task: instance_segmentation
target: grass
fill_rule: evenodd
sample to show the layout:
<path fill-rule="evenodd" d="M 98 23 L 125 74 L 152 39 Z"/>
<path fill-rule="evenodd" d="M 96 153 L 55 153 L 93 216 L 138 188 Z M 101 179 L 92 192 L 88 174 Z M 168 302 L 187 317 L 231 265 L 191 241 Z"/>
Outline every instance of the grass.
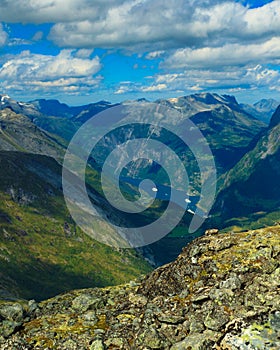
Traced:
<path fill-rule="evenodd" d="M 55 187 L 46 179 L 46 168 L 52 174 L 59 174 L 61 168 L 54 160 L 47 157 L 24 154 L 13 152 L 0 152 L 0 178 L 4 180 L 0 184 L 0 272 L 9 277 L 8 286 L 5 284 L 5 289 L 9 288 L 22 298 L 42 300 L 62 292 L 77 288 L 113 285 L 126 282 L 152 269 L 134 250 L 115 249 L 97 242 L 81 231 L 73 222 L 68 212 L 61 192 L 59 180 Z M 27 204 L 21 203 L 11 197 L 9 190 L 12 186 L 16 194 L 20 191 L 26 195 L 32 194 L 32 201 Z M 102 233 L 106 234 L 107 227 L 98 225 Z M 36 169 L 37 173 L 30 171 L 31 163 Z M 38 169 L 45 175 L 40 177 Z M 68 228 L 65 232 L 65 223 L 67 223 Z"/>

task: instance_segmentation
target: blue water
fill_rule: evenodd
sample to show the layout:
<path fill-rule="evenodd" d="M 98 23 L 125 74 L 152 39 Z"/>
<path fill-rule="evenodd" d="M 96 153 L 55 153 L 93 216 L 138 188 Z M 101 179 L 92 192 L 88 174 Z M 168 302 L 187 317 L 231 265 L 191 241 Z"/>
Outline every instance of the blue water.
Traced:
<path fill-rule="evenodd" d="M 194 212 L 198 209 L 196 206 L 199 200 L 200 196 L 188 196 L 185 191 L 173 189 L 173 202 L 190 212 Z M 155 186 L 146 185 L 142 188 L 149 194 L 156 195 L 156 199 L 170 201 L 171 187 L 169 186 L 161 185 L 156 183 Z M 121 177 L 119 181 L 130 184 L 138 188 L 140 183 L 141 183 L 142 179 L 133 178 L 125 177 Z M 155 193 L 152 188 L 154 187 L 158 190 Z M 199 214 L 204 215 L 204 213 L 202 212 Z"/>

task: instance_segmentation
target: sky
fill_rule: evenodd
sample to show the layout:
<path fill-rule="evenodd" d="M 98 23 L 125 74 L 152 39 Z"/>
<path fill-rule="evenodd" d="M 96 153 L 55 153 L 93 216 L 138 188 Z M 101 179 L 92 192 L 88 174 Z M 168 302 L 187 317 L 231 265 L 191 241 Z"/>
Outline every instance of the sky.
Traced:
<path fill-rule="evenodd" d="M 214 0 L 36 0 L 0 0 L 0 94 L 7 94 L 18 100 L 27 101 L 39 98 L 54 98 L 72 105 L 76 105 L 104 100 L 115 102 L 140 98 L 151 100 L 180 96 L 203 92 L 235 95 L 240 102 L 252 103 L 264 98 L 274 98 L 280 102 L 280 0 L 268 1 Z"/>

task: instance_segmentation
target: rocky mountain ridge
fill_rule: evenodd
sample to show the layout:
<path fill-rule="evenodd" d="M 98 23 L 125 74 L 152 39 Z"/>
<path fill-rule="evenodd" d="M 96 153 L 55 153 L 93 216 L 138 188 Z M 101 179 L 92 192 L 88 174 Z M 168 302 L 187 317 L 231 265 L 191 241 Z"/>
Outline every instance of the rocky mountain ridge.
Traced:
<path fill-rule="evenodd" d="M 253 231 L 239 233 L 213 234 L 215 230 L 189 244 L 175 261 L 156 270 L 139 281 L 115 287 L 76 290 L 39 303 L 32 301 L 5 302 L 0 304 L 0 345 L 3 350 L 13 349 L 22 350 L 36 349 L 83 350 L 128 349 L 193 350 L 220 350 L 279 349 L 280 345 L 280 227 L 276 226 Z"/>
<path fill-rule="evenodd" d="M 28 152 L 36 154 L 48 155 L 60 161 L 62 161 L 65 149 L 54 136 L 38 127 L 25 115 L 17 113 L 9 108 L 6 108 L 0 111 L 0 150 L 13 151 Z"/>

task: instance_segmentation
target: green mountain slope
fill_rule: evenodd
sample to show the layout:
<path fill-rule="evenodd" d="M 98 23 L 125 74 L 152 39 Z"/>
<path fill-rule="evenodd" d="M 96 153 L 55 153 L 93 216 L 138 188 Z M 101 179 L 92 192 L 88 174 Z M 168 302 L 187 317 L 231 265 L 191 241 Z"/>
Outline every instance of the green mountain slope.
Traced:
<path fill-rule="evenodd" d="M 40 300 L 58 293 L 75 288 L 112 285 L 129 280 L 150 269 L 149 265 L 132 250 L 117 250 L 101 244 L 92 239 L 75 226 L 66 208 L 61 190 L 61 167 L 54 159 L 44 156 L 15 152 L 0 151 L 0 273 L 3 277 L 0 282 L 0 296 L 5 297 L 13 297 L 34 298 Z M 96 228 L 106 235 L 107 226 L 102 227 L 97 221 Z"/>
<path fill-rule="evenodd" d="M 247 153 L 235 167 L 226 174 L 221 180 L 222 185 L 215 208 L 216 216 L 220 216 L 220 220 L 230 220 L 223 224 L 242 226 L 250 224 L 250 222 L 254 222 L 259 225 L 270 224 L 279 219 L 280 205 L 280 188 L 279 184 L 280 172 L 280 122 L 279 115 L 280 109 L 278 108 L 272 118 L 271 126 L 260 138 L 254 149 Z"/>

